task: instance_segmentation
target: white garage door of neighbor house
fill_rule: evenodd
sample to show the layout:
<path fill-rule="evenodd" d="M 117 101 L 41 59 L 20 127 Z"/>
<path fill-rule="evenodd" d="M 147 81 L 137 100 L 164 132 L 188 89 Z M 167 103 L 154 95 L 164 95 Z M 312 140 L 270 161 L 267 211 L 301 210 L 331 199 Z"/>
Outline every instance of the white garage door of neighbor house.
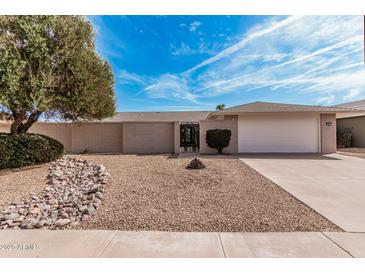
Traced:
<path fill-rule="evenodd" d="M 316 153 L 320 151 L 319 140 L 319 115 L 289 115 L 261 115 L 253 116 L 247 115 L 238 117 L 238 150 L 242 153 L 291 153 L 295 152 L 300 153 Z"/>

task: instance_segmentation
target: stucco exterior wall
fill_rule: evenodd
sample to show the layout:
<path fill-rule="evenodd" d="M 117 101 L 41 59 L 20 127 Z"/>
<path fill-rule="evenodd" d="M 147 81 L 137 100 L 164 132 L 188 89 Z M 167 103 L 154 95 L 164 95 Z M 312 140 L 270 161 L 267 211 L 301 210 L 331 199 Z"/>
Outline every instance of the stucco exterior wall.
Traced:
<path fill-rule="evenodd" d="M 336 139 L 336 114 L 321 114 L 321 150 L 322 154 L 335 153 L 337 148 Z"/>
<path fill-rule="evenodd" d="M 123 153 L 174 153 L 175 149 L 175 122 L 123 122 Z"/>
<path fill-rule="evenodd" d="M 85 151 L 93 153 L 122 153 L 122 127 L 121 123 L 89 123 L 85 124 L 72 124 L 72 153 L 81 153 Z"/>
<path fill-rule="evenodd" d="M 228 147 L 224 149 L 224 152 L 227 153 L 233 154 L 238 152 L 238 136 L 237 123 L 237 119 L 232 119 L 232 117 L 229 118 L 231 119 L 221 120 L 204 120 L 200 121 L 200 153 L 203 154 L 212 154 L 217 153 L 217 150 L 215 149 L 210 148 L 206 143 L 206 131 L 210 129 L 230 129 L 231 131 L 231 137 L 230 142 Z"/>
<path fill-rule="evenodd" d="M 66 153 L 80 153 L 86 151 L 93 153 L 179 153 L 180 149 L 180 122 L 120 122 L 118 123 L 92 123 L 82 124 L 60 123 L 37 123 L 31 128 L 30 132 L 47 135 L 58 140 L 64 144 Z M 225 152 L 234 154 L 238 152 L 238 125 L 237 116 L 223 116 L 218 120 L 200 120 L 200 154 L 209 154 L 216 153 L 216 150 L 208 147 L 206 143 L 206 131 L 209 129 L 230 129 L 232 133 L 230 143 Z M 336 152 L 336 114 L 320 114 L 320 141 L 321 151 L 323 154 Z M 357 117 L 338 120 L 339 128 L 344 127 L 348 127 L 353 129 L 354 137 L 354 146 L 365 146 L 365 117 Z M 0 132 L 9 132 L 10 124 L 0 124 Z"/>
<path fill-rule="evenodd" d="M 180 147 L 180 122 L 125 122 L 123 123 L 93 123 L 81 124 L 59 123 L 38 123 L 33 125 L 29 132 L 43 134 L 59 140 L 64 145 L 66 153 L 81 153 L 86 151 L 90 153 L 179 153 Z M 0 124 L 0 132 L 10 132 L 10 124 Z"/>
<path fill-rule="evenodd" d="M 30 133 L 36 133 L 46 135 L 57 140 L 63 144 L 65 153 L 68 153 L 72 152 L 71 133 L 71 124 L 57 123 L 35 123 L 29 130 Z"/>
<path fill-rule="evenodd" d="M 352 146 L 355 147 L 365 147 L 365 116 L 362 116 L 358 117 L 348 118 L 338 119 L 337 122 L 337 128 L 338 130 L 343 131 L 346 129 L 351 129 L 352 135 Z"/>

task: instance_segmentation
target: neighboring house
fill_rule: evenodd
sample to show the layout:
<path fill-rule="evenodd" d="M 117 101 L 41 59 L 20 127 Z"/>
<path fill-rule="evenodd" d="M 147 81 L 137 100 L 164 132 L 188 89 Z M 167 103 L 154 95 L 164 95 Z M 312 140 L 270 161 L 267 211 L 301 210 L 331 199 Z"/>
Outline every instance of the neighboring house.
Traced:
<path fill-rule="evenodd" d="M 342 132 L 347 130 L 351 130 L 352 134 L 352 147 L 365 147 L 365 113 L 358 112 L 356 113 L 342 113 L 337 115 L 337 131 Z M 356 101 L 335 106 L 338 107 L 343 107 L 361 110 L 365 110 L 365 100 Z"/>
<path fill-rule="evenodd" d="M 255 102 L 214 112 L 197 111 L 165 112 L 132 112 L 118 113 L 114 117 L 97 122 L 77 123 L 37 123 L 31 128 L 32 132 L 42 133 L 57 139 L 64 144 L 66 152 L 78 153 L 85 152 L 110 153 L 178 153 L 186 151 L 198 151 L 203 154 L 217 152 L 206 145 L 205 137 L 207 129 L 230 129 L 232 134 L 229 146 L 224 150 L 228 153 L 332 153 L 336 151 L 336 114 L 357 112 L 351 108 L 312 106 L 259 102 Z M 0 126 L 0 131 L 8 131 L 10 126 L 8 123 Z"/>

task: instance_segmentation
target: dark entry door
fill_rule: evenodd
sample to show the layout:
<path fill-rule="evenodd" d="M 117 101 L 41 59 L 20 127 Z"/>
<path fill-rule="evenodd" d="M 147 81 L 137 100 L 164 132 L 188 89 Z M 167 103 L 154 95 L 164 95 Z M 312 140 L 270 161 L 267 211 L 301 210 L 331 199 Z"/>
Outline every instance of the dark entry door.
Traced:
<path fill-rule="evenodd" d="M 199 124 L 187 123 L 183 123 L 181 124 L 180 125 L 180 146 L 185 148 L 186 147 L 198 148 L 199 146 Z"/>

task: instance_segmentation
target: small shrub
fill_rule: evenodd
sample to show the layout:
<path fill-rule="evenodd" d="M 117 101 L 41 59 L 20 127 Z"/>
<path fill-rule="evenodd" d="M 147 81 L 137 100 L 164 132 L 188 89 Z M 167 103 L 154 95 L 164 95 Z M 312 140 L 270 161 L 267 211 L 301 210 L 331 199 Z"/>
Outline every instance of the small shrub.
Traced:
<path fill-rule="evenodd" d="M 337 147 L 340 148 L 346 148 L 351 147 L 352 143 L 352 134 L 351 129 L 347 128 L 346 129 L 341 131 L 337 131 Z"/>
<path fill-rule="evenodd" d="M 205 166 L 200 159 L 196 158 L 194 158 L 188 165 L 186 168 L 189 169 L 201 169 L 205 168 Z"/>
<path fill-rule="evenodd" d="M 35 134 L 31 134 L 13 135 L 4 133 L 0 133 L 0 169 L 22 167 L 36 164 L 45 163 L 56 160 L 62 156 L 64 151 L 63 145 L 58 141 L 45 135 Z"/>
<path fill-rule="evenodd" d="M 222 153 L 224 148 L 228 146 L 230 141 L 231 134 L 231 130 L 227 129 L 215 129 L 211 130 L 207 130 L 206 135 L 206 142 L 209 147 L 217 149 L 218 153 Z"/>

